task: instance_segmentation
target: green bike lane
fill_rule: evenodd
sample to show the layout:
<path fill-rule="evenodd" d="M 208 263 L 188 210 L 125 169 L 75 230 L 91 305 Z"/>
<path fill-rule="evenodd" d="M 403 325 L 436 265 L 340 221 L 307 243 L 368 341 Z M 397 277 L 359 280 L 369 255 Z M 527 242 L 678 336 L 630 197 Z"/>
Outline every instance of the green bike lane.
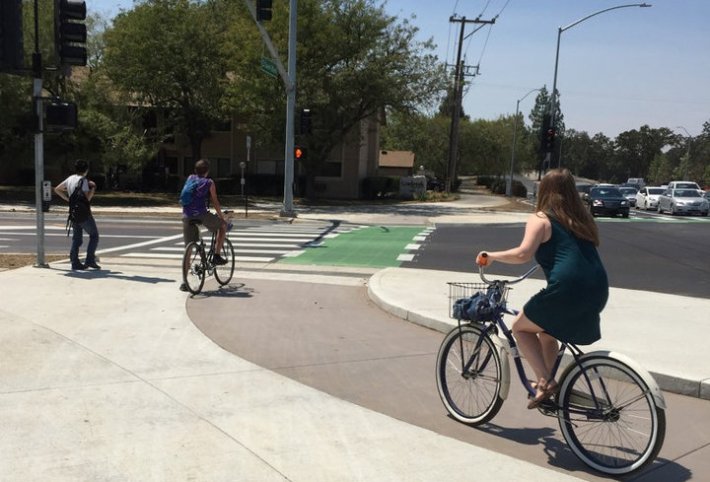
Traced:
<path fill-rule="evenodd" d="M 404 262 L 412 260 L 433 229 L 420 226 L 366 226 L 332 237 L 326 237 L 322 242 L 312 244 L 301 250 L 279 260 L 280 263 L 299 265 L 321 265 L 371 267 L 375 268 L 398 267 Z"/>

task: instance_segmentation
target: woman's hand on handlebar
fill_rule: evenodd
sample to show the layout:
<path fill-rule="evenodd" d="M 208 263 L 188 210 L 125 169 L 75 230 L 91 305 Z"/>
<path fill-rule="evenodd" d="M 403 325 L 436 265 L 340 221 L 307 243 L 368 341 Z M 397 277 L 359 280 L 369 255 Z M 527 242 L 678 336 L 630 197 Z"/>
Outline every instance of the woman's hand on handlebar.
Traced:
<path fill-rule="evenodd" d="M 479 267 L 483 267 L 487 266 L 491 264 L 493 260 L 489 257 L 487 252 L 486 251 L 482 251 L 477 254 L 475 262 Z"/>

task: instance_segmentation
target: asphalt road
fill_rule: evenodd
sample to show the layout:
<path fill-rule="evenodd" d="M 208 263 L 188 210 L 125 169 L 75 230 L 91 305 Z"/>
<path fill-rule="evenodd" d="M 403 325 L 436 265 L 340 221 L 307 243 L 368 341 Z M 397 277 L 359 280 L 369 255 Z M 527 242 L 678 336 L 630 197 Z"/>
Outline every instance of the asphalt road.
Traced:
<path fill-rule="evenodd" d="M 710 218 L 678 218 L 662 222 L 598 219 L 601 238 L 600 253 L 608 272 L 610 284 L 614 287 L 706 298 L 710 297 Z M 459 225 L 438 224 L 410 261 L 402 262 L 401 267 L 469 272 L 476 270 L 473 260 L 477 252 L 484 249 L 502 249 L 518 245 L 524 230 L 523 224 Z M 100 234 L 99 251 L 116 253 L 137 250 L 153 248 L 161 244 L 179 244 L 182 237 L 182 228 L 178 220 L 159 218 L 133 218 L 101 215 L 98 219 Z M 36 253 L 36 239 L 34 235 L 34 216 L 0 213 L 0 252 Z M 59 254 L 69 252 L 70 240 L 66 235 L 63 216 L 48 214 L 45 226 L 45 252 Z M 491 274 L 516 275 L 521 273 L 521 267 L 495 263 L 490 270 Z M 253 221 L 237 220 L 237 233 L 247 226 L 268 225 L 270 221 Z M 374 245 L 370 248 L 359 243 L 360 252 L 375 254 L 381 251 L 381 246 Z M 342 242 L 342 258 L 352 258 L 355 252 Z M 667 218 L 650 213 L 634 213 L 634 216 L 663 220 Z M 338 257 L 332 256 L 327 259 L 308 261 L 316 264 L 325 264 Z"/>
<path fill-rule="evenodd" d="M 608 273 L 610 283 L 613 287 L 706 298 L 710 298 L 710 222 L 672 223 L 638 222 L 599 222 L 601 243 L 599 251 Z M 469 272 L 477 271 L 474 261 L 476 253 L 482 250 L 499 250 L 517 246 L 521 241 L 524 230 L 523 224 L 503 225 L 439 225 L 419 251 L 415 261 L 403 263 L 401 267 Z M 494 263 L 488 270 L 491 274 L 508 275 L 512 276 L 521 274 L 524 270 L 519 266 Z M 542 273 L 536 273 L 535 277 L 542 278 Z"/>

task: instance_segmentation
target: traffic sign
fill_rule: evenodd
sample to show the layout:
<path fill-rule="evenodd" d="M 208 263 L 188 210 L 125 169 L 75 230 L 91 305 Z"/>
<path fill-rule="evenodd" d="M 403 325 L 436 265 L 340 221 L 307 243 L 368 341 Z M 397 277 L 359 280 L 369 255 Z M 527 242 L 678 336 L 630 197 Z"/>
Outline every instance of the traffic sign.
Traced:
<path fill-rule="evenodd" d="M 277 78 L 278 72 L 276 65 L 270 58 L 262 57 L 260 61 L 260 66 L 261 70 L 269 76 L 273 78 Z"/>

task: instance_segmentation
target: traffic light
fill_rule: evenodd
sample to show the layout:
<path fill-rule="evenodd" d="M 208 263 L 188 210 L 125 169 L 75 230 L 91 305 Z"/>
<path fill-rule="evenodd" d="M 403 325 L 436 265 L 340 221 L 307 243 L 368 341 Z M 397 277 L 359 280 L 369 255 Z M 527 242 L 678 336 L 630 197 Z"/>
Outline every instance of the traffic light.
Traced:
<path fill-rule="evenodd" d="M 297 160 L 304 160 L 306 157 L 306 149 L 300 146 L 295 146 L 294 151 L 294 159 Z"/>
<path fill-rule="evenodd" d="M 7 72 L 11 72 L 19 70 L 23 68 L 24 61 L 23 38 L 22 27 L 23 23 L 22 14 L 22 0 L 0 0 L 0 71 Z"/>
<path fill-rule="evenodd" d="M 56 101 L 46 106 L 45 114 L 47 127 L 53 130 L 70 130 L 77 127 L 77 107 L 75 103 Z"/>
<path fill-rule="evenodd" d="M 555 132 L 554 128 L 550 128 L 545 132 L 545 136 L 543 142 L 543 150 L 546 152 L 552 152 L 554 148 L 556 132 Z"/>
<path fill-rule="evenodd" d="M 270 21 L 272 18 L 272 0 L 256 0 L 256 17 L 257 21 Z"/>
<path fill-rule="evenodd" d="M 307 135 L 311 134 L 311 110 L 303 107 L 300 111 L 300 134 Z"/>
<path fill-rule="evenodd" d="M 87 62 L 87 54 L 86 47 L 87 33 L 86 26 L 84 22 L 86 18 L 86 4 L 84 1 L 62 0 L 55 0 L 55 44 L 58 56 L 62 65 L 86 66 Z"/>

